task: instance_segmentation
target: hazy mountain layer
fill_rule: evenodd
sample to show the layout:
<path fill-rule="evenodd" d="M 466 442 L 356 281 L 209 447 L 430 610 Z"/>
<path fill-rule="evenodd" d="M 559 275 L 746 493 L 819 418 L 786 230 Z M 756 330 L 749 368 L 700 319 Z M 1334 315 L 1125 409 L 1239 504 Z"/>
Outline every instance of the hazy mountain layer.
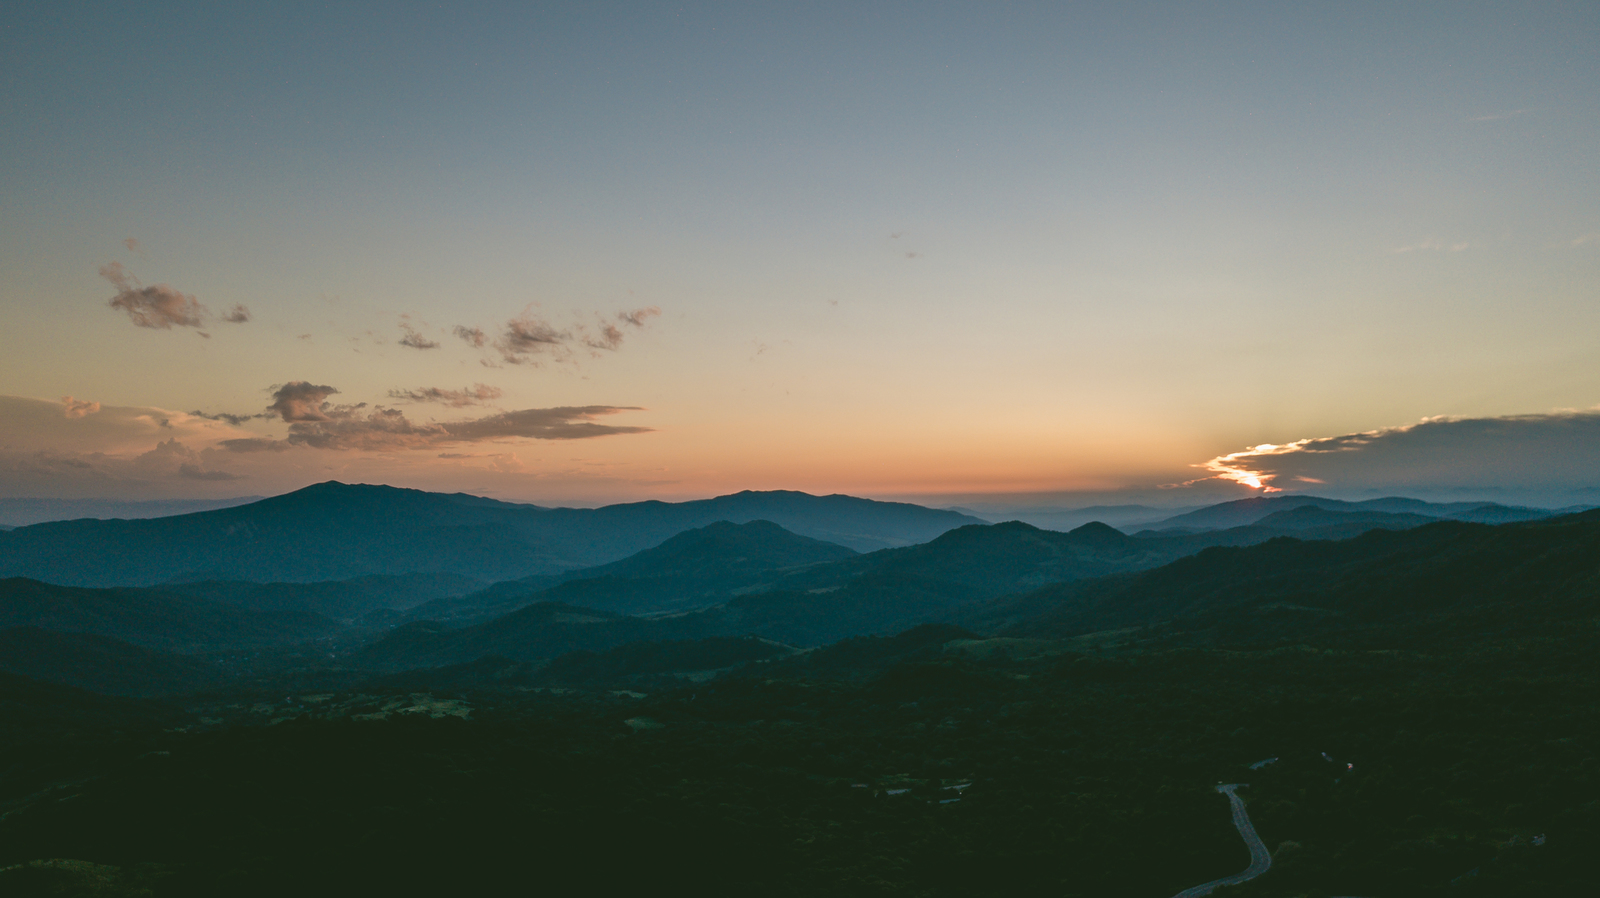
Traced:
<path fill-rule="evenodd" d="M 863 550 L 922 542 L 976 519 L 954 512 L 840 496 L 816 496 L 795 492 L 750 492 L 685 503 L 642 502 L 594 509 L 540 508 L 463 495 L 329 482 L 243 506 L 151 520 L 71 521 L 40 524 L 0 533 L 0 576 L 23 576 L 70 585 L 151 585 L 176 580 L 244 580 L 267 583 L 342 580 L 372 574 L 449 573 L 491 582 L 605 564 L 659 544 L 678 533 L 719 521 L 771 520 L 798 534 Z"/>
<path fill-rule="evenodd" d="M 1142 529 L 1160 530 L 1179 529 L 1195 531 L 1225 529 L 1261 523 L 1271 514 L 1311 506 L 1328 511 L 1365 514 L 1376 513 L 1420 516 L 1432 519 L 1460 520 L 1481 523 L 1503 523 L 1538 519 L 1578 510 L 1574 508 L 1554 510 L 1505 505 L 1489 502 L 1433 503 L 1409 498 L 1389 497 L 1355 502 L 1302 495 L 1262 496 L 1227 502 L 1140 525 Z"/>

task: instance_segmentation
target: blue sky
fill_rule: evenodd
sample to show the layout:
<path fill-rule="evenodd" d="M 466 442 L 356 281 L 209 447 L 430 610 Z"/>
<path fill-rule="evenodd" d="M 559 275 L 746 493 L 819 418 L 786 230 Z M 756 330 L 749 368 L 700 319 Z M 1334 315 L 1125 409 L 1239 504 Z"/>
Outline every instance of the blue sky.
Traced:
<path fill-rule="evenodd" d="M 785 487 L 882 495 L 1136 493 L 1210 474 L 1206 461 L 1245 450 L 1407 426 L 1424 419 L 1586 414 L 1600 403 L 1599 11 L 1591 5 L 1341 4 L 1310 11 L 1277 4 L 738 4 L 278 4 L 257 9 L 194 4 L 10 4 L 0 18 L 0 224 L 0 392 L 13 397 L 0 493 L 168 497 L 274 492 L 333 475 L 538 500 L 591 501 Z M 205 326 L 137 327 L 100 271 L 109 264 L 209 310 Z M 303 421 L 293 448 L 250 454 L 228 440 L 293 440 L 295 423 L 280 415 L 225 425 L 187 413 L 261 415 L 286 383 L 332 387 L 325 422 Z M 556 408 L 607 409 L 594 439 L 458 425 L 469 419 Z M 1330 491 L 1449 480 L 1449 470 L 1369 475 L 1343 465 Z M 60 397 L 131 411 L 104 419 L 169 423 L 93 433 Z M 520 354 L 495 350 L 515 320 L 565 337 Z M 175 438 L 206 480 L 136 461 Z M 1475 469 L 1464 488 L 1507 489 L 1527 472 Z M 483 386 L 469 406 L 395 398 Z M 54 402 L 73 429 L 32 424 L 31 402 Z M 1558 493 L 1594 485 L 1580 463 L 1565 478 L 1538 488 Z M 379 406 L 406 417 L 404 440 L 375 423 Z M 482 347 L 455 336 L 457 327 L 484 332 Z M 248 323 L 220 320 L 242 304 Z"/>

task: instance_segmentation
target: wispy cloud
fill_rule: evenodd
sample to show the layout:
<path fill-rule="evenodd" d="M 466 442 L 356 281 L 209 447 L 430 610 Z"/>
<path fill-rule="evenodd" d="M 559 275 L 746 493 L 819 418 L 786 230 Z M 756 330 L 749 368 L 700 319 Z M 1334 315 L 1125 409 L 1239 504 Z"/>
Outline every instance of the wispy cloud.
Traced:
<path fill-rule="evenodd" d="M 400 345 L 421 350 L 438 348 L 441 344 L 425 337 L 409 324 L 401 323 L 400 327 L 405 335 L 397 342 Z"/>
<path fill-rule="evenodd" d="M 454 407 L 462 407 L 479 404 L 497 399 L 503 395 L 503 391 L 499 388 L 479 383 L 462 390 L 451 390 L 434 387 L 425 387 L 412 390 L 391 389 L 388 393 L 389 398 L 403 401 L 423 403 L 438 403 Z"/>
<path fill-rule="evenodd" d="M 322 449 L 384 451 L 428 448 L 509 438 L 552 440 L 584 439 L 617 434 L 648 432 L 651 428 L 602 424 L 596 418 L 640 409 L 634 407 L 590 406 L 519 410 L 455 422 L 414 422 L 398 409 L 380 407 L 368 408 L 365 403 L 341 406 L 328 400 L 340 392 L 334 387 L 295 380 L 274 388 L 274 402 L 267 407 L 289 425 L 289 433 L 282 441 L 257 436 L 223 441 L 220 445 L 234 452 L 280 451 L 298 446 Z"/>
<path fill-rule="evenodd" d="M 487 367 L 498 367 L 502 364 L 538 366 L 547 361 L 559 363 L 576 362 L 577 353 L 587 350 L 592 357 L 621 349 L 628 329 L 643 329 L 650 318 L 659 316 L 662 312 L 654 305 L 616 312 L 609 316 L 596 315 L 591 322 L 578 321 L 565 326 L 559 325 L 530 307 L 518 316 L 508 320 L 499 334 L 492 339 L 481 328 L 456 325 L 452 332 L 470 346 L 480 349 L 489 348 L 498 356 L 498 363 L 487 357 L 481 360 Z"/>
<path fill-rule="evenodd" d="M 145 286 L 119 262 L 110 262 L 99 269 L 100 276 L 112 284 L 118 291 L 108 302 L 110 307 L 127 313 L 131 322 L 138 328 L 170 329 L 174 326 L 200 328 L 217 319 L 195 296 L 185 294 L 166 284 Z M 219 320 L 230 323 L 243 323 L 250 320 L 250 312 L 242 305 L 236 305 Z"/>
<path fill-rule="evenodd" d="M 567 345 L 572 338 L 571 332 L 558 329 L 529 310 L 525 310 L 523 314 L 508 321 L 503 332 L 493 345 L 506 363 L 519 365 L 536 362 L 534 357 L 549 353 L 563 358 Z"/>
<path fill-rule="evenodd" d="M 1569 242 L 1572 247 L 1579 247 L 1592 244 L 1600 244 L 1600 232 L 1592 232 L 1580 236 Z"/>
<path fill-rule="evenodd" d="M 257 414 L 209 413 L 198 410 L 186 413 L 191 416 L 208 420 L 224 422 L 237 427 L 248 421 L 258 419 L 271 419 L 279 417 L 275 412 L 268 412 Z"/>
<path fill-rule="evenodd" d="M 615 314 L 615 323 L 602 318 L 597 321 L 598 336 L 592 336 L 585 330 L 581 332 L 584 344 L 590 348 L 614 351 L 620 348 L 624 338 L 624 332 L 619 325 L 642 329 L 649 318 L 661 315 L 658 307 L 651 306 L 629 311 L 622 311 Z"/>

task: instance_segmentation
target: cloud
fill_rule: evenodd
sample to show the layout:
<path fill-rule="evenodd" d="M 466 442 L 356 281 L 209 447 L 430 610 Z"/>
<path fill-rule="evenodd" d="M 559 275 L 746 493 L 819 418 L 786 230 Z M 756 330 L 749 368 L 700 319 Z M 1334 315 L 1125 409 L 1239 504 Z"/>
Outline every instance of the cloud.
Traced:
<path fill-rule="evenodd" d="M 533 356 L 550 352 L 564 358 L 566 345 L 572 338 L 571 332 L 558 330 L 548 322 L 535 316 L 528 310 L 521 315 L 508 321 L 502 335 L 492 343 L 507 364 L 524 364 L 529 362 Z"/>
<path fill-rule="evenodd" d="M 83 401 L 68 397 L 58 401 L 0 395 L 0 449 L 22 452 L 53 451 L 87 454 L 128 455 L 144 452 L 157 442 L 175 437 L 186 442 L 209 444 L 221 438 L 248 435 L 220 421 L 159 408 L 118 406 L 101 403 L 86 403 L 99 409 L 76 417 L 69 414 L 74 405 L 83 408 Z"/>
<path fill-rule="evenodd" d="M 1390 251 L 1395 254 L 1401 254 L 1426 251 L 1434 251 L 1455 253 L 1464 251 L 1471 247 L 1469 242 L 1446 243 L 1436 238 L 1429 238 L 1417 243 L 1395 248 Z"/>
<path fill-rule="evenodd" d="M 601 321 L 599 337 L 591 337 L 586 334 L 584 338 L 584 343 L 591 348 L 613 351 L 619 349 L 624 336 L 622 330 L 610 322 Z"/>
<path fill-rule="evenodd" d="M 475 420 L 442 424 L 452 440 L 474 442 L 489 439 L 512 437 L 551 440 L 583 439 L 616 434 L 651 432 L 651 428 L 643 427 L 606 425 L 594 422 L 594 418 L 629 411 L 643 411 L 639 407 L 583 406 L 512 411 Z"/>
<path fill-rule="evenodd" d="M 408 324 L 401 323 L 400 327 L 404 332 L 404 336 L 397 342 L 401 345 L 421 350 L 439 348 L 440 342 L 429 340 Z"/>
<path fill-rule="evenodd" d="M 112 262 L 100 268 L 99 274 L 117 288 L 118 292 L 109 302 L 110 307 L 125 310 L 136 327 L 169 329 L 176 325 L 197 328 L 202 326 L 207 316 L 207 311 L 194 296 L 186 295 L 165 284 L 144 287 L 118 262 Z"/>
<path fill-rule="evenodd" d="M 583 332 L 583 342 L 591 348 L 612 351 L 619 349 L 624 337 L 624 332 L 617 324 L 642 329 L 649 318 L 661 315 L 659 307 L 650 306 L 628 311 L 620 311 L 615 314 L 615 324 L 602 318 L 598 323 L 599 331 L 598 337 L 590 337 L 586 331 Z"/>
<path fill-rule="evenodd" d="M 102 409 L 100 403 L 88 401 L 78 400 L 69 395 L 62 397 L 61 402 L 64 407 L 64 417 L 71 419 L 81 418 L 97 413 Z"/>
<path fill-rule="evenodd" d="M 618 312 L 616 316 L 619 321 L 639 328 L 643 328 L 646 320 L 652 317 L 661 316 L 661 310 L 655 306 L 649 306 L 630 311 Z"/>
<path fill-rule="evenodd" d="M 174 477 L 191 480 L 220 482 L 245 479 L 240 475 L 206 466 L 206 454 L 189 447 L 174 437 L 157 444 L 155 448 L 136 457 L 131 464 L 134 471 L 146 477 L 155 476 Z"/>
<path fill-rule="evenodd" d="M 1600 486 L 1600 409 L 1479 418 L 1434 417 L 1414 424 L 1335 436 L 1305 439 L 1283 444 L 1264 444 L 1214 458 L 1197 466 L 1211 472 L 1209 479 L 1230 480 L 1262 491 L 1277 491 L 1281 484 L 1300 482 L 1348 492 L 1439 490 L 1508 490 L 1556 495 Z"/>
<path fill-rule="evenodd" d="M 273 402 L 267 408 L 281 416 L 282 420 L 291 424 L 305 422 L 324 422 L 332 419 L 326 410 L 328 397 L 340 392 L 332 386 L 316 385 L 303 381 L 293 381 L 282 385 L 273 386 Z"/>
<path fill-rule="evenodd" d="M 155 329 L 170 329 L 174 326 L 200 328 L 215 319 L 208 309 L 193 296 L 184 294 L 169 285 L 163 284 L 144 286 L 119 262 L 110 262 L 99 269 L 100 276 L 112 284 L 119 292 L 108 301 L 110 307 L 126 312 L 134 326 Z M 250 314 L 243 305 L 237 305 L 220 319 L 230 323 L 242 323 L 250 320 Z M 201 336 L 210 337 L 202 332 Z"/>
<path fill-rule="evenodd" d="M 245 479 L 243 476 L 220 470 L 204 470 L 197 465 L 185 463 L 179 466 L 179 475 L 188 479 L 207 481 L 229 481 Z"/>
<path fill-rule="evenodd" d="M 267 437 L 249 437 L 223 440 L 218 444 L 223 448 L 231 452 L 245 453 L 250 452 L 277 452 L 286 451 L 292 448 L 292 443 Z"/>
<path fill-rule="evenodd" d="M 634 407 L 590 406 L 511 411 L 476 419 L 443 423 L 411 421 L 401 410 L 381 407 L 368 409 L 365 403 L 338 406 L 327 400 L 340 391 L 333 387 L 299 380 L 273 387 L 273 403 L 267 407 L 289 425 L 289 433 L 282 441 L 263 437 L 237 437 L 218 444 L 232 452 L 282 451 L 295 446 L 335 450 L 385 451 L 428 448 L 509 438 L 552 440 L 583 439 L 618 434 L 649 432 L 651 428 L 600 424 L 595 418 L 640 409 Z M 474 401 L 499 395 L 498 389 L 477 384 L 471 391 L 434 390 L 446 404 L 455 404 L 442 397 L 457 397 Z M 429 389 L 414 392 L 426 401 L 434 401 Z"/>
<path fill-rule="evenodd" d="M 181 489 L 177 483 L 221 482 L 240 478 L 218 463 L 228 457 L 209 447 L 219 439 L 244 434 L 226 425 L 168 410 L 102 405 L 97 412 L 72 419 L 63 414 L 63 402 L 0 396 L 0 494 L 107 496 L 132 491 L 159 492 Z"/>
<path fill-rule="evenodd" d="M 531 307 L 515 318 L 508 320 L 500 335 L 491 340 L 481 329 L 458 325 L 452 330 L 455 335 L 475 348 L 491 347 L 505 364 L 538 366 L 545 359 L 557 362 L 574 362 L 574 349 L 587 349 L 597 358 L 600 351 L 617 351 L 624 340 L 627 327 L 643 329 L 648 319 L 662 314 L 658 307 L 649 306 L 614 312 L 611 317 L 596 315 L 593 325 L 578 322 L 565 329 L 533 312 Z M 486 358 L 481 360 L 486 367 L 500 366 Z"/>
<path fill-rule="evenodd" d="M 141 244 L 137 239 L 129 237 L 122 241 L 123 245 L 131 252 L 138 253 L 141 251 Z"/>
<path fill-rule="evenodd" d="M 187 413 L 194 417 L 209 420 L 225 422 L 237 427 L 250 420 L 259 419 L 271 419 L 279 416 L 275 413 L 248 414 L 244 415 L 225 413 L 208 413 L 198 410 Z"/>
<path fill-rule="evenodd" d="M 401 390 L 393 389 L 388 392 L 389 398 L 403 401 L 440 403 L 453 407 L 463 407 L 499 399 L 504 394 L 501 389 L 479 383 L 462 390 L 448 390 L 435 387 L 426 387 L 413 390 Z"/>
<path fill-rule="evenodd" d="M 1570 245 L 1574 247 L 1579 247 L 1590 244 L 1600 243 L 1600 232 L 1592 232 L 1579 236 L 1571 241 Z"/>

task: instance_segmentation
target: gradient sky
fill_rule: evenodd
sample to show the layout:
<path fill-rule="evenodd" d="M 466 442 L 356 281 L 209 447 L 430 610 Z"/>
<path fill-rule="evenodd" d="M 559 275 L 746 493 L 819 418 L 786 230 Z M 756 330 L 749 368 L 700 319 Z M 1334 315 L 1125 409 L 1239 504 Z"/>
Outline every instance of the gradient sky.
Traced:
<path fill-rule="evenodd" d="M 954 500 L 1202 502 L 1249 492 L 1239 481 L 1353 497 L 1381 492 L 1600 503 L 1600 5 L 1586 4 L 1124 4 L 259 4 L 12 4 L 0 17 L 0 496 L 159 498 L 271 494 L 333 477 L 547 502 L 586 503 L 776 488 Z"/>

